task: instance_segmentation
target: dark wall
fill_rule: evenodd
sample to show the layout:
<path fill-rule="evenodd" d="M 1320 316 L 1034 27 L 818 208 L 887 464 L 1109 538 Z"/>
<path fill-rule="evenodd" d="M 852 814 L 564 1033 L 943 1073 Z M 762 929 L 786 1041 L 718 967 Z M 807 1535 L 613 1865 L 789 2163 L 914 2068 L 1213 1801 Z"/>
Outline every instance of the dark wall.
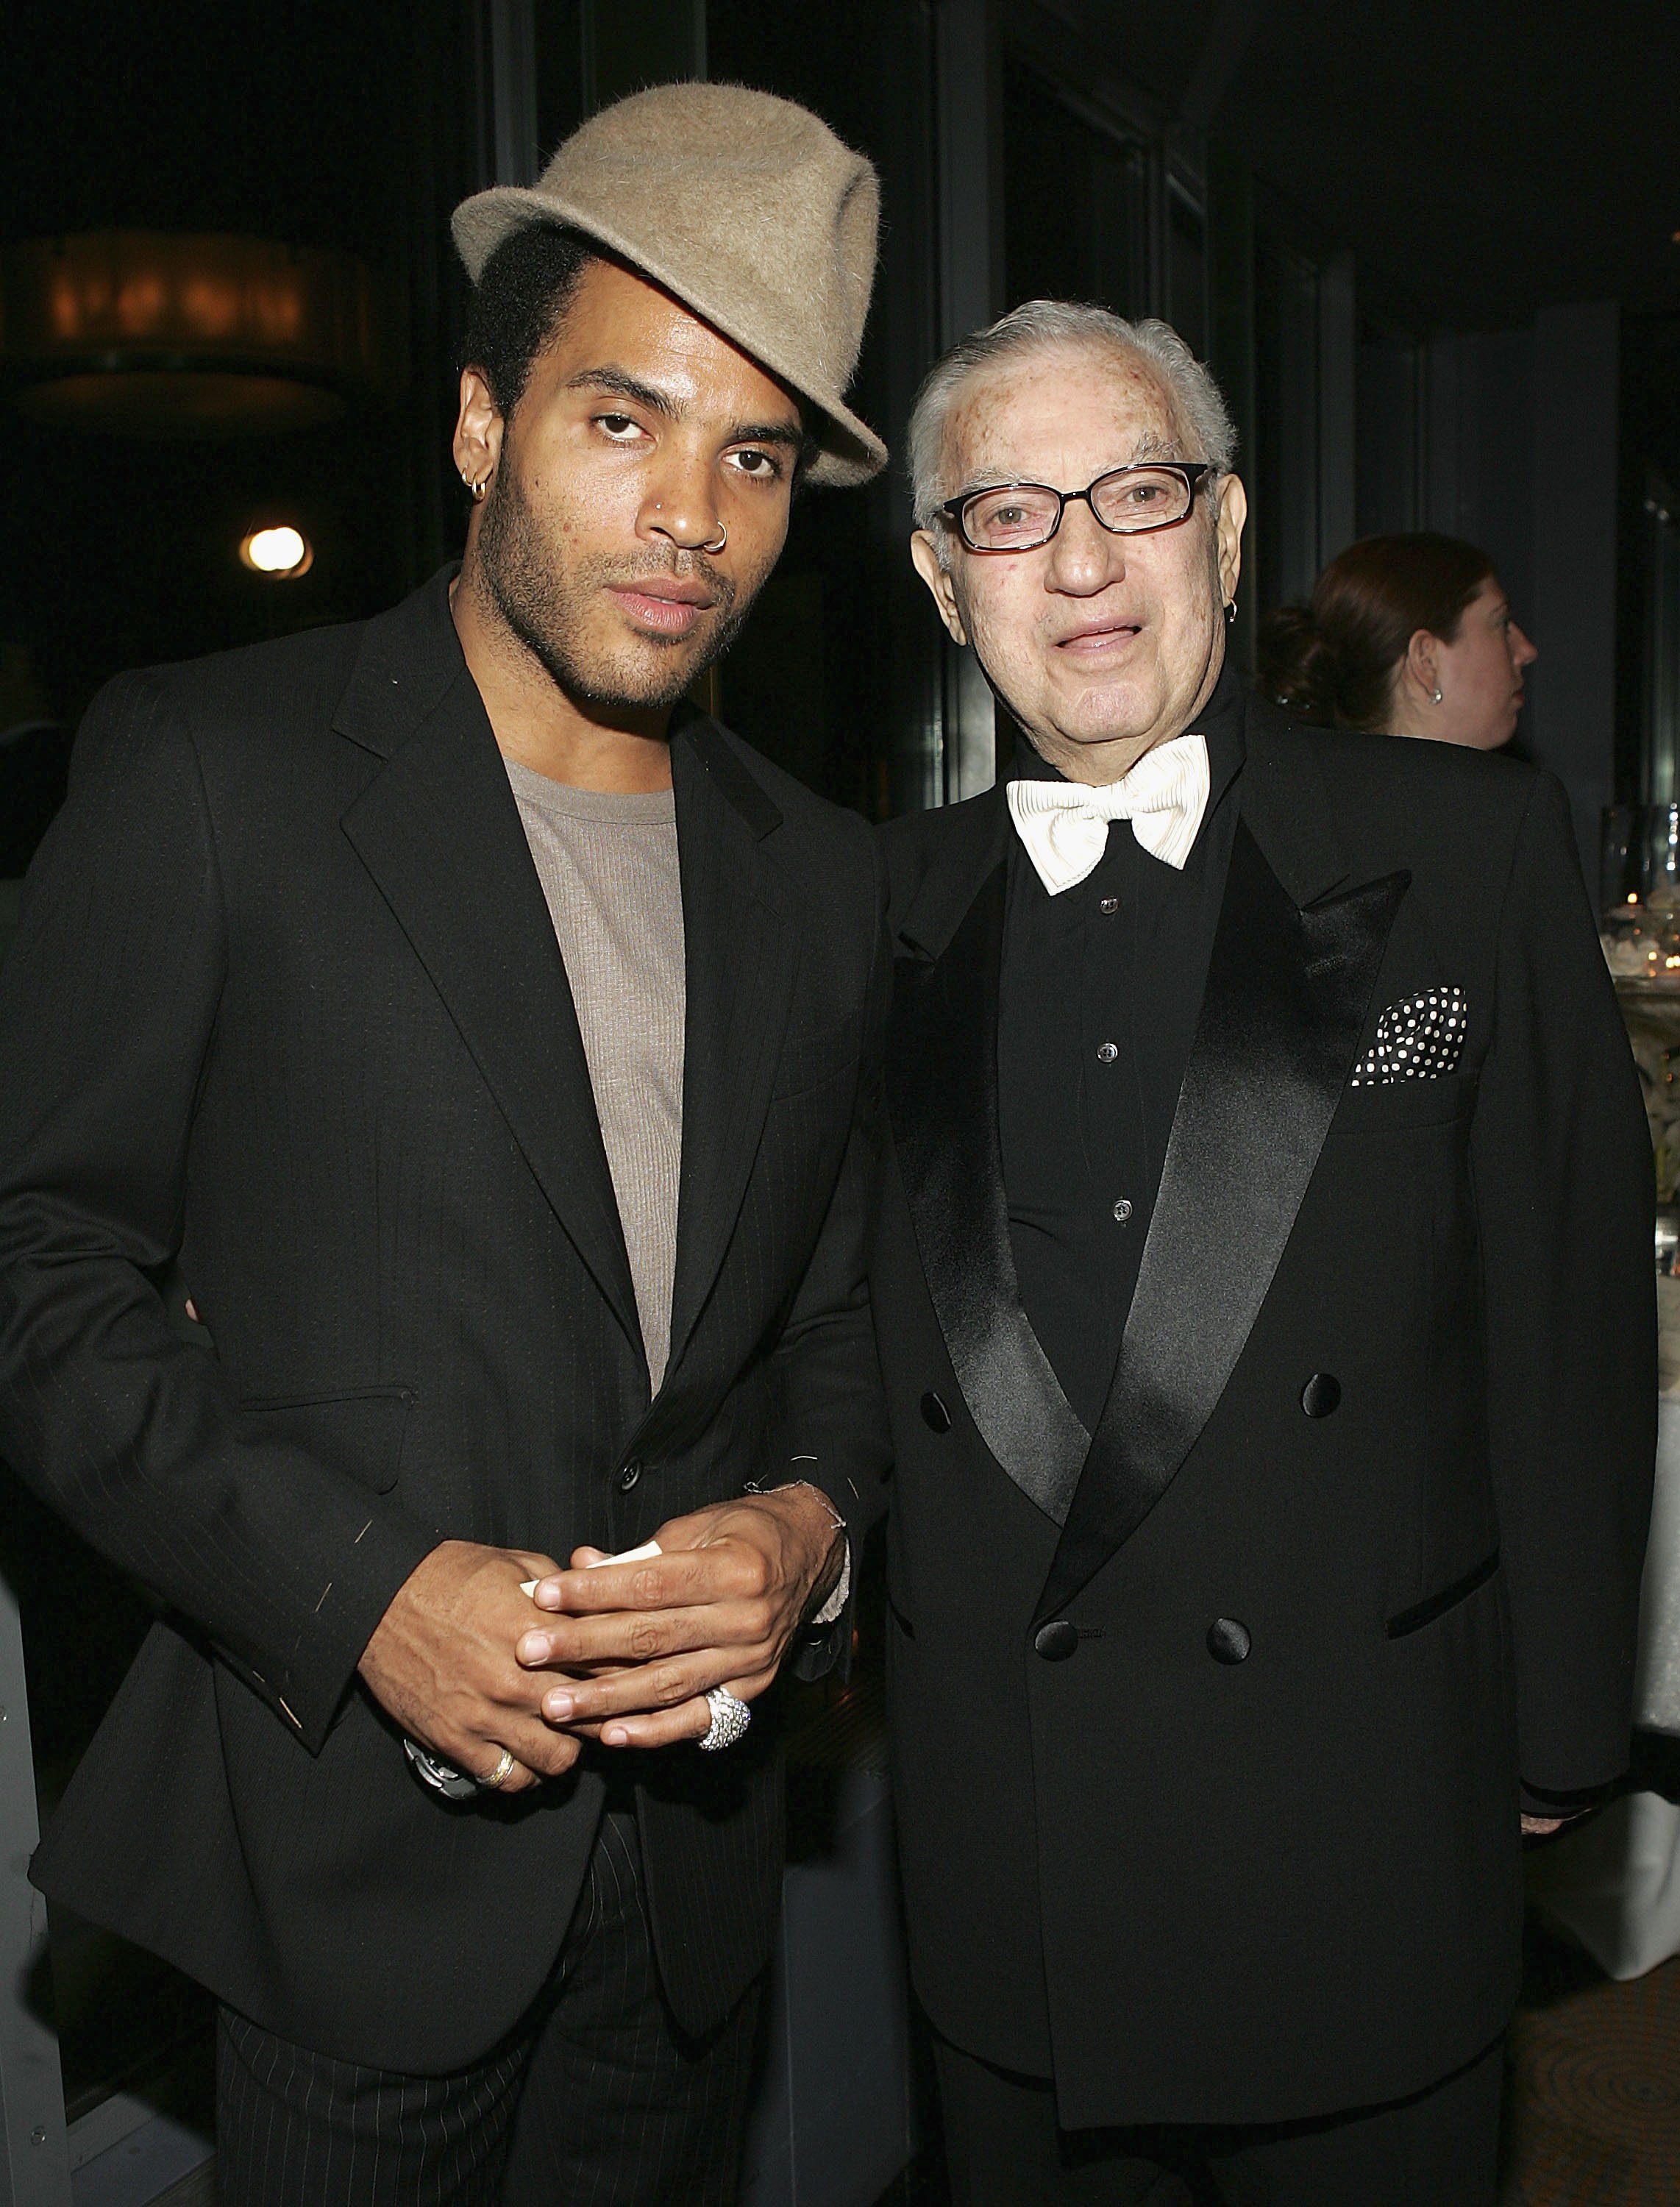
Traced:
<path fill-rule="evenodd" d="M 73 723 L 99 683 L 122 667 L 194 655 L 317 622 L 358 617 L 390 602 L 440 559 L 456 517 L 445 496 L 449 316 L 441 311 L 439 249 L 447 206 L 469 185 L 463 27 L 454 0 L 362 0 L 258 11 L 186 0 L 163 10 L 70 3 L 15 7 L 8 16 L 8 73 L 29 95 L 11 99 L 0 163 L 5 240 L 118 227 L 245 234 L 356 254 L 374 269 L 393 302 L 396 340 L 385 387 L 322 430 L 222 441 L 146 441 L 37 426 L 8 407 L 9 466 L 0 477 L 0 622 L 13 649 L 24 650 L 53 714 Z M 282 583 L 248 574 L 236 559 L 239 538 L 258 521 L 295 520 L 316 548 L 308 575 Z"/>
<path fill-rule="evenodd" d="M 933 358 L 932 53 L 930 12 L 916 0 L 850 0 L 846 8 L 788 8 L 776 0 L 709 0 L 707 63 L 712 78 L 742 82 L 807 104 L 878 166 L 882 185 L 882 237 L 876 294 L 851 404 L 888 441 L 890 470 L 864 490 L 805 493 L 797 503 L 787 548 L 754 617 L 720 673 L 721 712 L 743 735 L 829 796 L 877 818 L 892 810 L 926 732 L 919 724 L 937 652 L 934 613 L 908 564 L 909 509 L 903 474 L 905 426 L 916 384 Z"/>
<path fill-rule="evenodd" d="M 1006 308 L 1033 297 L 1092 302 L 1128 318 L 1146 314 L 1151 308 L 1148 258 L 1148 187 L 1144 148 L 1099 129 L 1073 111 L 1039 73 L 1007 50 L 1003 64 L 1004 206 Z"/>

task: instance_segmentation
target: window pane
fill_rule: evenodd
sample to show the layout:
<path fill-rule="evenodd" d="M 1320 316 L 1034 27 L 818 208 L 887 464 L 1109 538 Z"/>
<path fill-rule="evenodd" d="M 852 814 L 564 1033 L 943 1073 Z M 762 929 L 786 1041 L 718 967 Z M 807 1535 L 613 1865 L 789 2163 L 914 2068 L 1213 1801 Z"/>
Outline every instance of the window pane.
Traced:
<path fill-rule="evenodd" d="M 1127 317 L 1147 311 L 1147 194 L 1143 148 L 1098 129 L 1064 102 L 1048 81 L 1013 56 L 1005 56 L 1003 117 L 1006 280 L 1009 306 L 1035 296 L 1095 302 Z"/>
<path fill-rule="evenodd" d="M 1169 302 L 1169 319 L 1199 361 L 1206 356 L 1206 278 L 1204 224 L 1200 213 L 1175 189 L 1169 195 L 1168 243 Z"/>

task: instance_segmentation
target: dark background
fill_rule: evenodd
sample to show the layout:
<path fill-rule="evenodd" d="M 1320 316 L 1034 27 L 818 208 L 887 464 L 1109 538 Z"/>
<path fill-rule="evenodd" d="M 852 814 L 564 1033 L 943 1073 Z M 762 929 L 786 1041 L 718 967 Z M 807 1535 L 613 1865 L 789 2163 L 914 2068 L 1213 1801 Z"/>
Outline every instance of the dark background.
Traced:
<path fill-rule="evenodd" d="M 545 154 L 596 99 L 697 66 L 810 102 L 883 171 L 884 260 L 856 403 L 898 446 L 914 383 L 952 327 L 1037 293 L 1099 298 L 1127 313 L 1165 312 L 1215 362 L 1236 403 L 1255 509 L 1241 645 L 1255 609 L 1302 589 L 1338 543 L 1373 526 L 1444 524 L 1491 541 L 1528 626 L 1539 629 L 1535 503 L 1609 458 L 1617 476 L 1613 736 L 1599 778 L 1636 794 L 1650 752 L 1641 520 L 1651 475 L 1680 482 L 1680 197 L 1671 124 L 1677 45 L 1672 9 L 1404 0 L 1353 12 L 1319 0 L 1268 9 L 1241 0 L 1072 0 L 989 9 L 982 0 L 844 0 L 811 9 L 768 0 L 537 0 L 532 15 L 535 144 Z M 41 713 L 69 728 L 110 673 L 387 606 L 458 546 L 463 511 L 446 452 L 463 284 L 445 230 L 450 207 L 496 174 L 493 0 L 340 0 L 339 5 L 130 7 L 22 0 L 9 14 L 9 117 L 0 151 L 1 244 L 115 228 L 236 233 L 355 254 L 389 287 L 399 335 L 383 382 L 326 428 L 284 435 L 158 442 L 39 426 L 8 405 L 9 464 L 0 480 L 0 727 Z M 903 555 L 906 503 L 896 475 L 864 493 L 805 499 L 781 569 L 721 682 L 726 714 L 813 784 L 871 814 L 956 792 L 951 673 Z M 1614 390 L 1581 394 L 1588 451 L 1580 460 L 1534 418 L 1545 322 L 1596 304 L 1611 318 Z M 316 547 L 311 573 L 282 583 L 248 574 L 233 555 L 247 528 L 292 519 Z M 978 39 L 985 79 L 964 106 L 951 98 L 952 55 Z M 958 262 L 978 220 L 986 267 L 966 288 Z M 0 376 L 15 396 L 33 371 L 0 348 Z M 1541 715 L 1552 638 L 1540 632 Z"/>

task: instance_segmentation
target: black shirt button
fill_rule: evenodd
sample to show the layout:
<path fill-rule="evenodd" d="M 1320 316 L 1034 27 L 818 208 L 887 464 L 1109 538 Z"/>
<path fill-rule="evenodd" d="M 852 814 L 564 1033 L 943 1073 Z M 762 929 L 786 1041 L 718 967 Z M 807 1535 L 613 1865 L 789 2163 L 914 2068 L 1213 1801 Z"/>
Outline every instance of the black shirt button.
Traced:
<path fill-rule="evenodd" d="M 619 1476 L 618 1482 L 619 1490 L 622 1492 L 628 1492 L 635 1487 L 640 1478 L 643 1468 L 639 1462 L 633 1460 L 625 1465 Z"/>
<path fill-rule="evenodd" d="M 1219 1618 L 1210 1625 L 1206 1636 L 1207 1649 L 1215 1660 L 1228 1666 L 1240 1664 L 1248 1657 L 1252 1644 L 1251 1636 L 1247 1627 L 1235 1619 Z"/>
<path fill-rule="evenodd" d="M 922 1396 L 919 1406 L 922 1417 L 930 1429 L 936 1434 L 944 1434 L 950 1430 L 952 1423 L 951 1416 L 941 1397 L 936 1391 L 929 1391 Z"/>
<path fill-rule="evenodd" d="M 1096 1055 L 1098 1061 L 1105 1064 L 1111 1064 L 1117 1060 L 1119 1054 L 1118 1045 L 1110 1041 L 1103 1044 L 1097 1049 Z"/>
<path fill-rule="evenodd" d="M 1115 1221 L 1123 1224 L 1132 1217 L 1133 1206 L 1128 1199 L 1121 1198 L 1115 1201 L 1112 1207 L 1112 1215 Z"/>
<path fill-rule="evenodd" d="M 1342 1397 L 1341 1385 L 1335 1376 L 1327 1373 L 1318 1373 L 1312 1375 L 1303 1388 L 1300 1398 L 1302 1409 L 1308 1417 L 1316 1420 L 1330 1416 L 1337 1408 Z"/>
<path fill-rule="evenodd" d="M 1119 906 L 1118 897 L 1106 896 L 1099 900 L 1099 912 L 1105 915 L 1111 915 L 1117 912 Z"/>
<path fill-rule="evenodd" d="M 1077 1628 L 1067 1618 L 1054 1619 L 1041 1626 L 1034 1636 L 1033 1645 L 1039 1656 L 1047 1661 L 1056 1662 L 1066 1660 L 1076 1652 L 1079 1637 Z"/>

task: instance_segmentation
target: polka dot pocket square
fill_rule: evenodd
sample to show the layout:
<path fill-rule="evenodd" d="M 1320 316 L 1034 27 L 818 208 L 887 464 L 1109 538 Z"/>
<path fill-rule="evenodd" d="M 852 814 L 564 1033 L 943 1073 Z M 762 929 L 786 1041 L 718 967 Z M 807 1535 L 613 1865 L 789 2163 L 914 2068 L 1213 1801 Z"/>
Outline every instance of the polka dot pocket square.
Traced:
<path fill-rule="evenodd" d="M 1375 1041 L 1354 1069 L 1349 1085 L 1355 1087 L 1394 1084 L 1403 1080 L 1440 1079 L 1452 1074 L 1457 1068 L 1468 1024 L 1465 992 L 1456 985 L 1432 988 L 1393 1003 L 1380 1014 Z"/>

